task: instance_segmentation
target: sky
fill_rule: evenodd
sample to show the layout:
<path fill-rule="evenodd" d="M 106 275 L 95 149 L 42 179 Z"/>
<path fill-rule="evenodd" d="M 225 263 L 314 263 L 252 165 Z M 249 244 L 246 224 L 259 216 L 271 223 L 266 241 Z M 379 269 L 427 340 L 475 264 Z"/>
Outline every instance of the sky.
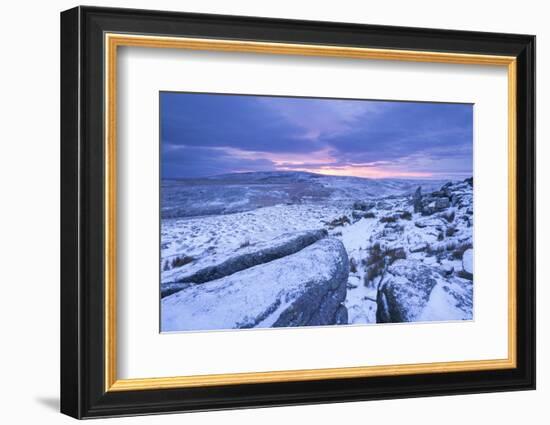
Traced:
<path fill-rule="evenodd" d="M 433 103 L 286 97 L 160 92 L 161 166 L 163 178 L 196 178 L 229 173 L 259 171 L 304 171 L 328 175 L 341 175 L 372 178 L 462 179 L 472 175 L 473 105 L 467 104 Z"/>

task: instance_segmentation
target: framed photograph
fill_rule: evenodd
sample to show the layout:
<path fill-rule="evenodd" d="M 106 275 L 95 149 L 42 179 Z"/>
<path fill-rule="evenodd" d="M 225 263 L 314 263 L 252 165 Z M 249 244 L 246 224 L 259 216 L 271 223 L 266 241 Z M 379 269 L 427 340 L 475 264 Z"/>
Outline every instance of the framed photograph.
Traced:
<path fill-rule="evenodd" d="M 61 13 L 61 256 L 61 412 L 80 418 L 535 389 L 535 36 L 119 9 L 79 7 Z"/>

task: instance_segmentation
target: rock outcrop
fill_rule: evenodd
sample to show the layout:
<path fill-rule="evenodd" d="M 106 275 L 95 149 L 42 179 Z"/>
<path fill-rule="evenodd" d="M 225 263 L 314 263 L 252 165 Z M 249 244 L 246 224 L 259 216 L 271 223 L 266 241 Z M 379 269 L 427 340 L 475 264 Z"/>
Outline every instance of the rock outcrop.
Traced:
<path fill-rule="evenodd" d="M 232 256 L 218 263 L 190 271 L 186 271 L 176 274 L 173 282 L 168 282 L 163 284 L 161 290 L 161 297 L 165 297 L 186 287 L 191 283 L 203 283 L 224 277 L 251 267 L 293 254 L 321 239 L 329 235 L 325 229 L 321 229 L 281 235 L 281 236 L 268 242 L 245 247 L 239 250 Z"/>
<path fill-rule="evenodd" d="M 347 310 L 342 304 L 346 297 L 349 263 L 347 254 L 342 242 L 334 238 L 324 238 L 293 254 L 245 269 L 224 277 L 197 285 L 191 285 L 162 299 L 161 303 L 162 315 L 162 331 L 175 331 L 263 327 L 278 327 L 347 324 Z"/>
<path fill-rule="evenodd" d="M 441 273 L 432 267 L 404 260 L 399 260 L 389 267 L 384 276 L 377 295 L 377 309 L 376 318 L 378 323 L 387 323 L 444 320 L 468 320 L 472 318 L 472 297 L 473 293 L 470 281 L 456 277 L 445 276 L 446 272 Z"/>
<path fill-rule="evenodd" d="M 470 248 L 465 251 L 462 258 L 462 264 L 464 277 L 468 279 L 473 279 L 473 249 Z"/>
<path fill-rule="evenodd" d="M 362 211 L 368 211 L 375 207 L 376 203 L 372 201 L 355 201 L 353 204 L 352 208 L 355 210 Z"/>
<path fill-rule="evenodd" d="M 466 205 L 471 205 L 472 201 L 472 189 L 473 181 L 467 178 L 464 182 L 456 183 L 448 183 L 444 185 L 438 190 L 425 195 L 422 195 L 420 186 L 413 195 L 412 202 L 415 213 L 420 213 L 425 216 L 430 216 L 436 213 L 444 211 L 453 206 L 462 207 Z"/>
<path fill-rule="evenodd" d="M 417 213 L 422 212 L 422 200 L 421 187 L 418 187 L 413 196 L 413 200 L 414 212 Z"/>

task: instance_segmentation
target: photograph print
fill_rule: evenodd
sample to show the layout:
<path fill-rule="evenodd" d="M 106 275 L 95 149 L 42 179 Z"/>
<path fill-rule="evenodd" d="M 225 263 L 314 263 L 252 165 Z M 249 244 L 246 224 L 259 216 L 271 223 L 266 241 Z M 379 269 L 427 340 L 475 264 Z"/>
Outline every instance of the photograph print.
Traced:
<path fill-rule="evenodd" d="M 473 104 L 176 92 L 160 92 L 160 331 L 167 332 L 223 330 L 473 320 L 473 257 Z"/>

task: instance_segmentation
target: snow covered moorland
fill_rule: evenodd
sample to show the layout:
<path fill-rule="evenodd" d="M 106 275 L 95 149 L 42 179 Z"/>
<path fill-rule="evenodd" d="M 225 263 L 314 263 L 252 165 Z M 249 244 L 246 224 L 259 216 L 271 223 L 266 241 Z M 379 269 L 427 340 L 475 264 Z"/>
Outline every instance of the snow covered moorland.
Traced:
<path fill-rule="evenodd" d="M 473 252 L 472 248 L 473 212 L 473 180 L 455 181 L 373 179 L 328 176 L 299 172 L 256 172 L 230 174 L 207 178 L 163 181 L 161 205 L 161 331 L 176 331 L 430 321 L 468 320 L 473 318 Z"/>

